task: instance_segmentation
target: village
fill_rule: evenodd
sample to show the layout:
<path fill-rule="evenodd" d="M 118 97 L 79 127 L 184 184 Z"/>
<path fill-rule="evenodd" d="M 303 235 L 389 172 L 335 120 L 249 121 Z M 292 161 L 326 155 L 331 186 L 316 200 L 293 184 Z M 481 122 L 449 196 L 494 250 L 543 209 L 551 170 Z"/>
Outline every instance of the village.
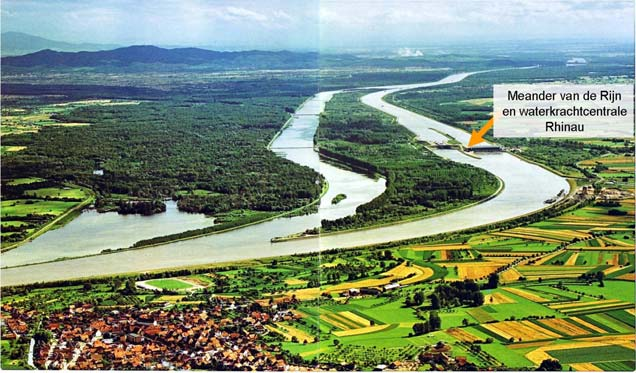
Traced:
<path fill-rule="evenodd" d="M 291 369 L 280 350 L 269 347 L 260 341 L 259 335 L 267 332 L 263 325 L 270 320 L 270 314 L 257 311 L 250 311 L 247 304 L 236 305 L 220 301 L 214 306 L 177 309 L 138 309 L 134 308 L 105 310 L 100 310 L 89 304 L 74 305 L 62 312 L 53 313 L 42 318 L 39 331 L 34 333 L 35 345 L 32 353 L 34 367 L 41 369 L 77 369 L 84 370 L 107 369 L 163 369 L 262 370 L 286 370 Z M 18 338 L 29 331 L 28 326 L 36 319 L 37 311 L 22 312 L 4 303 L 3 308 L 3 338 Z"/>
<path fill-rule="evenodd" d="M 103 309 L 90 304 L 75 304 L 62 311 L 46 315 L 33 310 L 24 311 L 7 304 L 3 304 L 1 322 L 3 339 L 14 340 L 21 338 L 31 338 L 28 360 L 30 366 L 37 369 L 68 370 L 182 370 L 186 369 L 292 371 L 303 370 L 332 371 L 341 369 L 346 366 L 335 364 L 308 364 L 291 356 L 274 343 L 265 343 L 262 338 L 270 332 L 268 325 L 283 320 L 298 319 L 298 314 L 289 308 L 289 303 L 280 303 L 264 306 L 260 303 L 212 297 L 214 304 L 202 305 L 179 308 L 166 304 L 154 309 L 148 308 Z M 424 362 L 442 370 L 452 367 L 474 367 L 462 356 L 453 359 L 450 346 L 440 341 L 436 345 L 424 346 L 417 360 L 390 361 L 377 365 L 376 370 L 396 371 L 417 370 Z"/>

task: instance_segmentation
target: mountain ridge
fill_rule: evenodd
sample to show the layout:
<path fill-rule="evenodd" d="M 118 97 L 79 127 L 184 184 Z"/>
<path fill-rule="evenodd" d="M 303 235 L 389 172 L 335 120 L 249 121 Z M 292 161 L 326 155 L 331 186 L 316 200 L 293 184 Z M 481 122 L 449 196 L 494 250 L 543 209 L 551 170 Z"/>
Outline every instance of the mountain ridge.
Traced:
<path fill-rule="evenodd" d="M 8 31 L 1 34 L 2 56 L 11 56 L 27 54 L 46 49 L 69 52 L 105 50 L 121 47 L 119 45 L 113 44 L 83 43 L 74 43 L 55 40 L 20 32 Z"/>
<path fill-rule="evenodd" d="M 2 57 L 2 65 L 16 67 L 59 67 L 63 68 L 111 66 L 123 67 L 138 64 L 195 65 L 214 65 L 237 68 L 281 68 L 285 67 L 294 68 L 305 68 L 318 67 L 318 52 L 264 51 L 258 50 L 227 52 L 190 47 L 168 49 L 150 45 L 135 45 L 110 50 L 96 51 L 63 52 L 46 49 L 20 56 L 12 56 Z"/>

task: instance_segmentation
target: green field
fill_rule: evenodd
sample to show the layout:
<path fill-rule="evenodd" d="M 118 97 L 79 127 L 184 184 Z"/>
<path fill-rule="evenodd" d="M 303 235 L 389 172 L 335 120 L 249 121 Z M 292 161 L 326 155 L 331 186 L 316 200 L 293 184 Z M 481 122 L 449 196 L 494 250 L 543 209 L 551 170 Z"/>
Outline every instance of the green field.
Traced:
<path fill-rule="evenodd" d="M 25 194 L 26 195 L 38 198 L 45 198 L 49 197 L 58 198 L 85 199 L 88 195 L 83 188 L 78 188 L 60 187 L 56 188 L 52 187 L 53 188 L 43 188 L 26 191 Z"/>
<path fill-rule="evenodd" d="M 634 351 L 620 346 L 602 346 L 598 347 L 581 348 L 557 350 L 550 350 L 549 354 L 556 358 L 562 363 L 569 364 L 574 363 L 593 362 L 591 363 L 600 362 L 625 361 L 634 359 Z"/>
<path fill-rule="evenodd" d="M 599 296 L 601 295 L 609 299 L 616 298 L 625 301 L 634 301 L 634 295 L 636 290 L 636 286 L 634 282 L 626 281 L 605 281 L 603 288 L 596 285 L 567 284 L 567 288 L 577 291 L 592 295 Z"/>
<path fill-rule="evenodd" d="M 170 290 L 179 290 L 192 288 L 193 286 L 192 284 L 176 279 L 160 279 L 158 280 L 150 280 L 146 282 L 147 284 L 158 288 Z"/>
<path fill-rule="evenodd" d="M 1 203 L 3 216 L 25 216 L 31 214 L 37 214 L 41 215 L 43 214 L 58 215 L 78 204 L 75 202 L 53 201 L 20 199 L 18 200 L 3 200 Z"/>
<path fill-rule="evenodd" d="M 11 180 L 7 182 L 7 185 L 17 185 L 30 184 L 32 183 L 44 181 L 45 179 L 34 177 L 29 177 L 27 178 L 19 178 Z"/>

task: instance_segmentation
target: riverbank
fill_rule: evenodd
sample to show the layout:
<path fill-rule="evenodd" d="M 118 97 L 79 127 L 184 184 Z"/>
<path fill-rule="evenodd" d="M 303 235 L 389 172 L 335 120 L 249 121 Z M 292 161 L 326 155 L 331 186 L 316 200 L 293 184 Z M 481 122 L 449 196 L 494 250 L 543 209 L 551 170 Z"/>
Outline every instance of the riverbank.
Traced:
<path fill-rule="evenodd" d="M 362 232 L 384 227 L 393 226 L 426 219 L 453 213 L 483 203 L 496 197 L 503 191 L 505 187 L 503 181 L 498 176 L 497 178 L 499 182 L 499 187 L 492 195 L 465 205 L 431 214 L 411 217 L 391 222 L 376 224 L 365 227 L 327 232 L 322 232 L 318 235 L 292 235 L 288 237 L 277 237 L 272 239 L 272 242 L 282 242 L 310 238 L 326 236 L 331 236 L 343 233 L 358 232 Z"/>
<path fill-rule="evenodd" d="M 69 209 L 54 219 L 20 241 L 12 244 L 0 249 L 0 253 L 4 253 L 13 250 L 26 243 L 32 241 L 38 237 L 52 229 L 56 229 L 61 227 L 72 220 L 72 215 L 77 215 L 87 206 L 88 206 L 94 202 L 96 197 L 95 193 L 90 188 L 85 188 L 85 191 L 90 195 L 77 205 Z M 68 184 L 69 187 L 81 188 L 79 185 Z"/>
<path fill-rule="evenodd" d="M 579 207 L 580 203 L 566 204 L 572 199 L 564 198 L 540 210 L 493 224 L 485 224 L 461 230 L 442 233 L 434 235 L 405 240 L 389 241 L 377 244 L 343 248 L 330 249 L 344 252 L 362 249 L 375 250 L 383 250 L 402 246 L 426 243 L 430 244 L 460 237 L 464 235 L 480 233 L 494 232 L 528 224 L 528 222 L 520 220 L 543 214 L 545 210 L 552 208 L 554 211 L 551 216 L 562 214 Z M 144 274 L 159 274 L 187 270 L 195 272 L 202 270 L 211 270 L 230 267 L 242 268 L 270 263 L 274 261 L 282 261 L 299 256 L 319 255 L 323 250 L 318 250 L 309 252 L 293 254 L 265 256 L 257 258 L 224 261 L 211 263 L 169 267 L 143 271 Z M 90 280 L 101 280 L 112 278 L 114 275 L 94 275 L 92 276 L 83 276 L 55 281 L 48 281 L 46 285 L 48 287 L 63 283 L 67 285 L 80 284 Z M 134 277 L 139 274 L 139 270 L 116 273 L 118 278 Z M 8 285 L 10 287 L 20 285 Z M 33 265 L 19 266 L 28 267 Z"/>
<path fill-rule="evenodd" d="M 209 236 L 228 232 L 244 228 L 279 218 L 293 215 L 299 213 L 305 209 L 315 205 L 321 201 L 322 197 L 326 194 L 329 189 L 329 184 L 325 181 L 320 197 L 316 199 L 309 204 L 280 214 L 263 219 L 229 228 L 203 234 L 185 237 L 156 243 L 117 249 L 108 249 L 98 253 L 86 255 L 78 256 L 57 258 L 57 259 L 13 266 L 0 267 L 0 269 L 5 269 L 27 267 L 42 264 L 59 262 L 77 259 L 94 257 L 114 254 L 127 251 L 132 251 L 152 248 L 165 245 Z"/>

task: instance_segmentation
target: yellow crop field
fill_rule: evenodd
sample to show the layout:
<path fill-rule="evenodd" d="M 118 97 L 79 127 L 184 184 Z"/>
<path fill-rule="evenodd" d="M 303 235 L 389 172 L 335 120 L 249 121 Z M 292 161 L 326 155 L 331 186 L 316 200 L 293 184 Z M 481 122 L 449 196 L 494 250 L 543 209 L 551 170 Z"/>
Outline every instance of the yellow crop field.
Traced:
<path fill-rule="evenodd" d="M 515 268 L 511 268 L 499 274 L 500 278 L 503 282 L 511 282 L 516 281 L 522 276 L 520 272 Z"/>
<path fill-rule="evenodd" d="M 400 284 L 404 285 L 408 285 L 420 282 L 425 280 L 432 276 L 434 272 L 431 268 L 417 266 L 415 265 L 414 265 L 410 268 L 414 268 L 416 271 L 416 275 L 407 279 L 403 280 L 400 281 Z"/>
<path fill-rule="evenodd" d="M 579 253 L 580 252 L 575 252 L 574 254 L 570 256 L 566 262 L 563 264 L 567 266 L 572 266 L 576 265 L 576 260 L 578 259 Z"/>
<path fill-rule="evenodd" d="M 347 282 L 331 286 L 321 289 L 317 287 L 311 288 L 293 290 L 286 293 L 287 298 L 293 295 L 299 300 L 308 300 L 318 298 L 323 292 L 335 292 L 347 290 L 352 288 L 375 287 L 381 287 L 398 280 L 400 284 L 407 285 L 423 281 L 432 276 L 434 272 L 431 268 L 423 267 L 415 265 L 407 266 L 406 261 L 388 271 L 384 272 L 382 278 L 361 280 L 357 281 Z"/>
<path fill-rule="evenodd" d="M 575 325 L 571 323 L 564 319 L 542 319 L 544 320 L 539 320 L 541 324 L 543 324 L 549 327 L 558 331 L 564 335 L 571 336 L 577 336 L 586 335 L 590 334 L 590 332 Z"/>
<path fill-rule="evenodd" d="M 629 245 L 631 244 L 619 240 L 613 239 L 606 237 L 605 237 L 602 239 L 608 243 L 615 245 L 613 246 L 626 247 L 632 249 L 632 245 Z"/>
<path fill-rule="evenodd" d="M 468 262 L 454 263 L 453 265 L 457 267 L 458 273 L 458 279 L 462 280 L 467 279 L 479 279 L 487 276 L 499 268 L 502 267 L 516 259 L 513 257 L 488 257 L 482 262 Z"/>
<path fill-rule="evenodd" d="M 604 371 L 591 363 L 572 363 L 574 364 L 570 364 L 570 367 L 576 371 L 592 372 L 597 371 Z"/>
<path fill-rule="evenodd" d="M 296 299 L 301 300 L 308 300 L 318 298 L 322 293 L 321 289 L 317 287 L 313 288 L 299 289 L 287 292 L 286 295 L 288 297 L 295 295 Z"/>
<path fill-rule="evenodd" d="M 621 266 L 615 265 L 617 266 L 614 266 L 607 268 L 604 270 L 603 271 L 604 274 L 607 275 L 617 271 L 623 269 Z"/>
<path fill-rule="evenodd" d="M 613 335 L 611 336 L 593 337 L 576 339 L 571 342 L 546 346 L 538 348 L 526 354 L 525 357 L 529 360 L 538 365 L 545 359 L 550 359 L 554 358 L 549 354 L 550 351 L 582 348 L 599 347 L 611 345 L 619 345 L 633 350 L 635 347 L 634 335 Z"/>
<path fill-rule="evenodd" d="M 458 277 L 460 280 L 469 279 L 479 279 L 489 275 L 503 265 L 499 264 L 489 264 L 477 262 L 475 263 L 459 263 L 456 265 L 458 269 Z"/>
<path fill-rule="evenodd" d="M 180 301 L 187 296 L 183 295 L 163 295 L 158 298 L 151 301 L 153 302 L 152 303 L 174 302 Z"/>
<path fill-rule="evenodd" d="M 521 289 L 508 287 L 504 287 L 503 290 L 522 297 L 531 301 L 536 302 L 546 302 L 549 300 L 533 293 L 528 292 Z"/>
<path fill-rule="evenodd" d="M 535 261 L 534 265 L 541 265 L 555 257 L 560 254 L 561 254 L 561 251 L 556 251 L 552 253 L 547 255 L 546 255 Z"/>
<path fill-rule="evenodd" d="M 619 255 L 618 253 L 614 253 L 609 263 L 610 264 L 613 266 L 618 266 L 619 264 Z"/>
<path fill-rule="evenodd" d="M 314 350 L 306 351 L 299 353 L 300 356 L 304 358 L 305 357 L 313 355 L 316 355 L 327 351 L 328 349 L 329 348 L 325 346 Z"/>
<path fill-rule="evenodd" d="M 338 314 L 345 318 L 362 325 L 369 326 L 371 325 L 371 322 L 363 317 L 360 316 L 352 312 L 348 311 L 342 311 L 344 312 L 339 312 Z"/>
<path fill-rule="evenodd" d="M 559 278 L 575 278 L 588 271 L 594 268 L 594 266 L 574 266 L 566 267 L 558 265 L 544 265 L 540 266 L 532 265 L 524 265 L 522 266 L 518 266 L 518 271 L 524 275 L 527 279 L 532 280 L 540 278 L 544 279 Z"/>
<path fill-rule="evenodd" d="M 562 337 L 560 335 L 543 328 L 528 321 L 503 321 L 495 323 L 482 324 L 483 327 L 497 334 L 506 339 L 514 338 L 515 341 L 526 341 L 556 338 Z"/>
<path fill-rule="evenodd" d="M 539 326 L 528 320 L 523 320 L 525 321 L 520 321 L 520 323 L 529 329 L 534 331 L 534 332 L 549 336 L 550 337 L 556 338 L 560 338 L 562 336 L 561 335 L 555 332 L 549 330 L 540 326 Z"/>
<path fill-rule="evenodd" d="M 309 282 L 307 280 L 303 280 L 291 278 L 287 279 L 285 279 L 285 283 L 291 286 L 304 285 L 305 285 Z"/>
<path fill-rule="evenodd" d="M 579 162 L 580 165 L 587 166 L 596 166 L 597 162 L 602 163 L 608 165 L 614 164 L 629 163 L 634 163 L 634 157 L 624 156 L 616 156 L 614 157 L 604 157 L 586 160 Z"/>
<path fill-rule="evenodd" d="M 620 301 L 616 299 L 607 299 L 603 300 L 584 302 L 573 302 L 561 303 L 548 306 L 552 309 L 558 310 L 572 308 L 583 308 L 591 306 L 599 305 L 603 305 L 615 303 Z"/>
<path fill-rule="evenodd" d="M 508 297 L 500 292 L 495 292 L 485 296 L 485 300 L 484 304 L 492 305 L 503 304 L 508 304 L 517 303 L 516 301 Z"/>
<path fill-rule="evenodd" d="M 566 217 L 564 218 L 554 218 L 554 220 L 559 222 L 559 225 L 563 225 L 568 226 L 568 225 L 577 226 L 586 226 L 590 227 L 599 226 L 605 227 L 611 225 L 610 223 L 601 223 L 594 221 L 571 221 Z"/>
<path fill-rule="evenodd" d="M 523 239 L 547 242 L 555 243 L 566 242 L 575 238 L 582 239 L 588 239 L 592 237 L 588 232 L 582 231 L 562 229 L 558 230 L 552 229 L 548 230 L 544 229 L 527 227 L 520 227 L 500 232 L 492 233 L 496 235 L 507 237 L 523 238 Z"/>
<path fill-rule="evenodd" d="M 584 326 L 596 332 L 605 334 L 606 332 L 605 330 L 597 326 L 577 317 L 571 317 L 570 319 L 578 323 L 579 324 Z"/>
<path fill-rule="evenodd" d="M 498 327 L 496 327 L 494 323 L 490 323 L 486 324 L 483 324 L 480 326 L 500 336 L 505 339 L 509 339 L 514 338 L 513 335 L 508 333 L 504 330 L 502 330 Z"/>
<path fill-rule="evenodd" d="M 615 278 L 622 280 L 636 281 L 636 273 L 627 273 L 622 275 L 621 275 Z"/>
<path fill-rule="evenodd" d="M 343 283 L 329 287 L 324 291 L 331 292 L 347 290 L 352 288 L 373 287 L 381 287 L 395 281 L 399 281 L 400 284 L 405 285 L 411 284 L 423 281 L 433 275 L 433 270 L 429 268 L 415 265 L 407 266 L 406 262 L 401 264 L 382 274 L 384 277 L 377 279 L 369 279 Z M 412 277 L 405 278 L 410 275 Z"/>
<path fill-rule="evenodd" d="M 377 325 L 354 329 L 338 331 L 334 331 L 333 334 L 339 337 L 342 337 L 358 335 L 371 333 L 383 330 L 391 326 L 390 323 L 386 325 Z"/>
<path fill-rule="evenodd" d="M 549 307 L 556 310 L 566 314 L 572 313 L 580 311 L 591 311 L 599 309 L 603 309 L 609 307 L 617 309 L 620 308 L 628 308 L 633 307 L 633 303 L 620 301 L 621 300 L 612 299 L 612 300 L 585 302 L 576 303 L 578 302 L 573 303 L 550 305 Z"/>
<path fill-rule="evenodd" d="M 314 341 L 314 336 L 303 331 L 297 328 L 281 323 L 276 323 L 275 326 L 270 325 L 266 325 L 266 328 L 283 336 L 290 342 L 295 336 L 299 342 L 302 343 L 305 341 L 310 342 Z"/>
<path fill-rule="evenodd" d="M 539 237 L 544 237 L 557 240 L 568 241 L 574 238 L 585 239 L 593 237 L 589 233 L 572 230 L 557 230 L 551 229 L 549 230 L 536 228 L 524 227 L 510 229 L 509 232 L 532 235 Z"/>
<path fill-rule="evenodd" d="M 332 314 L 320 314 L 319 318 L 323 321 L 336 327 L 343 330 L 347 330 L 352 329 L 352 327 L 339 320 L 334 317 L 332 317 Z"/>
<path fill-rule="evenodd" d="M 503 231 L 505 232 L 497 232 L 492 234 L 503 236 L 505 237 L 520 238 L 528 240 L 532 240 L 545 242 L 556 243 L 560 243 L 564 241 L 553 239 L 547 238 L 539 236 L 533 236 L 525 234 L 517 233 L 512 233 L 508 231 Z"/>
<path fill-rule="evenodd" d="M 464 342 L 468 342 L 472 343 L 473 342 L 482 339 L 470 333 L 463 329 L 459 328 L 451 328 L 447 330 L 446 329 L 446 333 L 459 340 Z"/>

